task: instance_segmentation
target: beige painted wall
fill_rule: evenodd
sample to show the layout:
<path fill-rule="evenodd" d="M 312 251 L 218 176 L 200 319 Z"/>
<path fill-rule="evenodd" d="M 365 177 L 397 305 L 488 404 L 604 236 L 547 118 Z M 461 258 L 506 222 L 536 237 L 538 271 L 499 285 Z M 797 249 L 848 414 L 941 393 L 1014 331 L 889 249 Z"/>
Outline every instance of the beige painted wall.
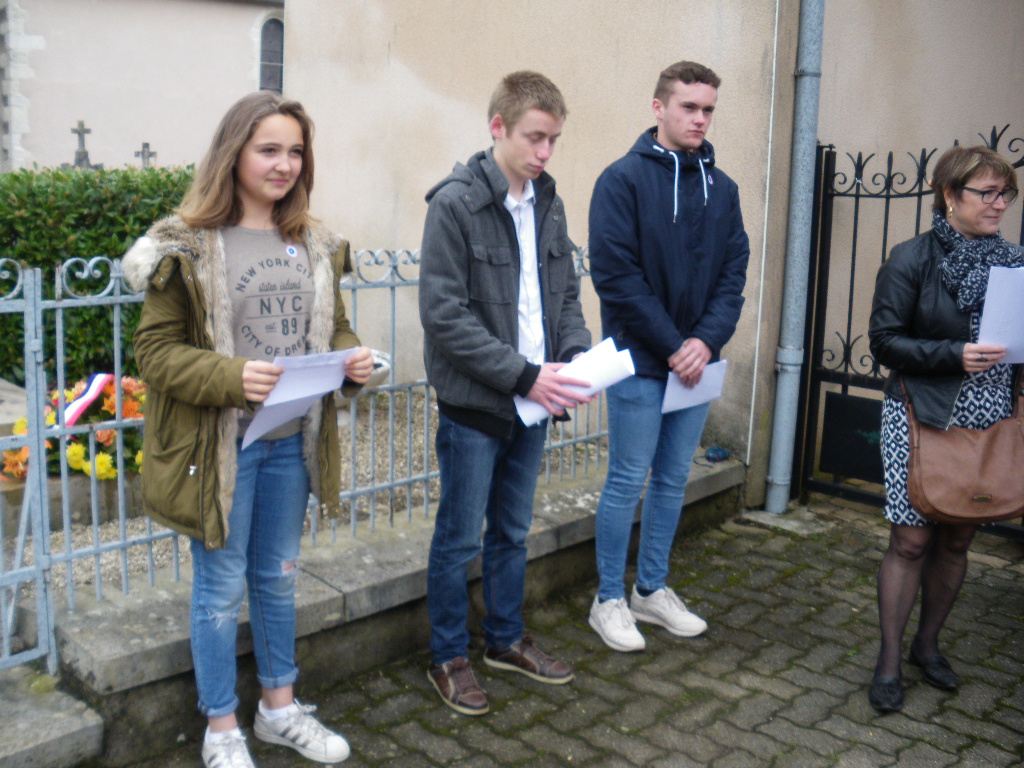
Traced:
<path fill-rule="evenodd" d="M 1024 135 L 1024 4 L 1019 0 L 906 0 L 884 3 L 873 0 L 827 0 L 826 8 L 819 132 L 821 140 L 861 152 L 916 152 L 923 146 L 947 149 L 956 138 L 963 144 L 979 143 L 979 130 L 987 134 L 993 124 L 1013 123 L 1017 136 Z M 1024 148 L 1018 148 L 1016 158 L 1024 154 Z"/>
<path fill-rule="evenodd" d="M 93 132 L 86 139 L 91 161 L 110 167 L 141 164 L 134 154 L 146 141 L 158 154 L 154 162 L 160 165 L 186 164 L 200 160 L 223 112 L 235 99 L 258 87 L 259 32 L 263 20 L 282 9 L 254 3 L 215 0 L 11 0 L 8 35 L 11 40 L 15 92 L 10 94 L 12 123 L 16 133 L 10 155 L 14 167 L 51 166 L 73 162 L 78 137 L 69 132 L 81 118 Z"/>
<path fill-rule="evenodd" d="M 1012 162 L 1024 161 L 1024 68 L 1019 64 L 1024 58 L 1024 3 L 1020 0 L 907 0 L 882 5 L 872 0 L 827 0 L 819 136 L 822 142 L 836 145 L 839 155 L 836 170 L 850 174 L 853 166 L 845 153 L 875 155 L 866 166 L 870 174 L 885 170 L 888 152 L 894 152 L 894 169 L 905 173 L 912 182 L 915 166 L 908 153 L 918 157 L 922 148 L 936 151 L 928 166 L 932 169 L 939 155 L 956 141 L 967 146 L 991 141 L 992 129 L 1008 126 L 996 148 Z M 896 238 L 887 243 L 887 248 L 913 234 L 912 210 L 897 211 Z M 1008 211 L 1003 228 L 1004 236 L 1017 242 L 1022 228 L 1019 203 Z M 870 239 L 862 245 L 876 269 L 881 254 L 882 242 Z M 849 240 L 848 230 L 836 233 Z M 849 219 L 853 211 L 840 211 Z"/>
<path fill-rule="evenodd" d="M 724 78 L 710 140 L 715 145 L 719 166 L 738 182 L 752 251 L 744 311 L 735 340 L 725 349 L 731 365 L 726 397 L 714 406 L 708 435 L 747 460 L 750 434 L 762 446 L 770 407 L 773 357 L 757 354 L 776 345 L 790 140 L 792 71 L 795 54 L 796 0 L 748 3 L 698 0 L 684 4 L 663 0 L 639 4 L 600 0 L 559 3 L 533 0 L 512 4 L 483 0 L 371 0 L 341 4 L 328 0 L 288 0 L 286 7 L 286 93 L 303 101 L 317 123 L 317 184 L 313 209 L 329 224 L 349 236 L 357 248 L 417 248 L 427 207 L 422 196 L 458 162 L 490 144 L 485 107 L 500 77 L 514 69 L 534 68 L 550 76 L 564 92 L 570 113 L 550 167 L 567 206 L 570 234 L 578 244 L 586 244 L 589 197 L 598 173 L 628 150 L 639 133 L 654 122 L 650 106 L 658 71 L 671 62 L 687 57 L 710 65 Z M 413 306 L 401 319 L 406 348 L 396 361 L 399 380 L 421 377 L 419 321 Z M 601 333 L 594 299 L 587 306 L 588 323 L 597 339 Z"/>

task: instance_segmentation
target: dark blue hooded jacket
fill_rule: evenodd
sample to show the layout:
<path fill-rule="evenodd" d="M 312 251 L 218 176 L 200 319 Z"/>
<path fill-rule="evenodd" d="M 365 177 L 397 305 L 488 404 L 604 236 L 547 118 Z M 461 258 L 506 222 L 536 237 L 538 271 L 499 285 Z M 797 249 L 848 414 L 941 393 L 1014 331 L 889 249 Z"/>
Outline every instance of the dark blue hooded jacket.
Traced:
<path fill-rule="evenodd" d="M 737 184 L 714 165 L 714 149 L 707 140 L 694 152 L 671 152 L 656 142 L 653 128 L 639 136 L 629 154 L 609 166 L 596 181 L 589 212 L 589 254 L 593 282 L 600 299 L 604 337 L 613 337 L 618 349 L 629 348 L 638 375 L 665 378 L 669 369 L 667 360 L 689 336 L 699 338 L 710 347 L 715 361 L 735 330 L 742 304 L 750 244 L 743 227 Z"/>

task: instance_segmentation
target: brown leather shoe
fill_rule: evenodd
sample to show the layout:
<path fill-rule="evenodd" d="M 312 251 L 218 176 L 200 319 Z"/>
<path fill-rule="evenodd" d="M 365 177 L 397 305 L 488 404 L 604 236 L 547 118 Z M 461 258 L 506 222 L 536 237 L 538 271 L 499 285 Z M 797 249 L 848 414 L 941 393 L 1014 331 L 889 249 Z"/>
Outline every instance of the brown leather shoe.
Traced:
<path fill-rule="evenodd" d="M 487 648 L 484 653 L 484 661 L 489 667 L 517 672 L 543 683 L 554 684 L 564 684 L 569 682 L 575 677 L 569 665 L 546 654 L 535 645 L 532 636 L 524 634 L 522 639 L 512 644 L 509 648 L 503 649 Z"/>
<path fill-rule="evenodd" d="M 485 714 L 490 710 L 486 694 L 477 682 L 471 665 L 467 657 L 457 657 L 441 665 L 432 665 L 428 670 L 428 677 L 446 705 L 460 713 L 472 716 Z"/>

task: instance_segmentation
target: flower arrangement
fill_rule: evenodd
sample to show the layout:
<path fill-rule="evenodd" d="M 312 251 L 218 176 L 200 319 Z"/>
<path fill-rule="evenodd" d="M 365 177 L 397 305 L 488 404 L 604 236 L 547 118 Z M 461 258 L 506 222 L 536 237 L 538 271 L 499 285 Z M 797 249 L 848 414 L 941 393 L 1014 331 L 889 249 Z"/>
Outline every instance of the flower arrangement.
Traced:
<path fill-rule="evenodd" d="M 96 377 L 77 382 L 72 388 L 64 390 L 65 408 L 65 424 L 71 425 L 77 422 L 98 423 L 109 421 L 116 415 L 115 383 L 112 376 L 106 375 L 99 382 Z M 116 429 L 104 428 L 95 431 L 97 451 L 93 458 L 88 455 L 88 435 L 69 436 L 66 441 L 65 456 L 69 469 L 91 476 L 94 464 L 97 479 L 111 479 L 116 477 Z M 142 418 L 146 397 L 146 386 L 141 381 L 127 376 L 121 378 L 122 398 L 121 419 Z M 29 447 L 24 445 L 21 449 L 4 451 L 0 480 L 10 481 L 24 479 L 29 459 Z M 143 459 L 141 430 L 135 429 L 124 429 L 123 436 L 126 471 L 142 472 Z M 45 441 L 47 466 L 51 474 L 59 474 L 60 460 L 56 448 L 58 441 L 52 438 Z M 57 424 L 58 393 L 54 390 L 49 393 L 44 412 L 47 428 Z M 28 433 L 27 418 L 23 417 L 15 422 L 12 430 L 15 435 Z"/>

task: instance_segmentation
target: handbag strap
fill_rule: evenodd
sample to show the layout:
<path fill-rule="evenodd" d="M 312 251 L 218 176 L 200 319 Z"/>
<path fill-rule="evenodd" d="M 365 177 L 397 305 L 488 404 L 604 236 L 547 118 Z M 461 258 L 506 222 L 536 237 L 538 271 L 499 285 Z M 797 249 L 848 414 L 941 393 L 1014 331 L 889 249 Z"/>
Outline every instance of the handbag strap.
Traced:
<path fill-rule="evenodd" d="M 902 373 L 899 377 L 900 386 L 903 394 L 903 400 L 909 421 L 912 425 L 915 421 L 915 417 L 913 407 Z"/>
<path fill-rule="evenodd" d="M 1021 418 L 1024 413 L 1024 386 L 1022 386 L 1022 377 L 1024 377 L 1024 365 L 1018 364 L 1014 378 L 1012 391 L 1015 396 L 1014 401 L 1013 412 L 1010 418 Z"/>

